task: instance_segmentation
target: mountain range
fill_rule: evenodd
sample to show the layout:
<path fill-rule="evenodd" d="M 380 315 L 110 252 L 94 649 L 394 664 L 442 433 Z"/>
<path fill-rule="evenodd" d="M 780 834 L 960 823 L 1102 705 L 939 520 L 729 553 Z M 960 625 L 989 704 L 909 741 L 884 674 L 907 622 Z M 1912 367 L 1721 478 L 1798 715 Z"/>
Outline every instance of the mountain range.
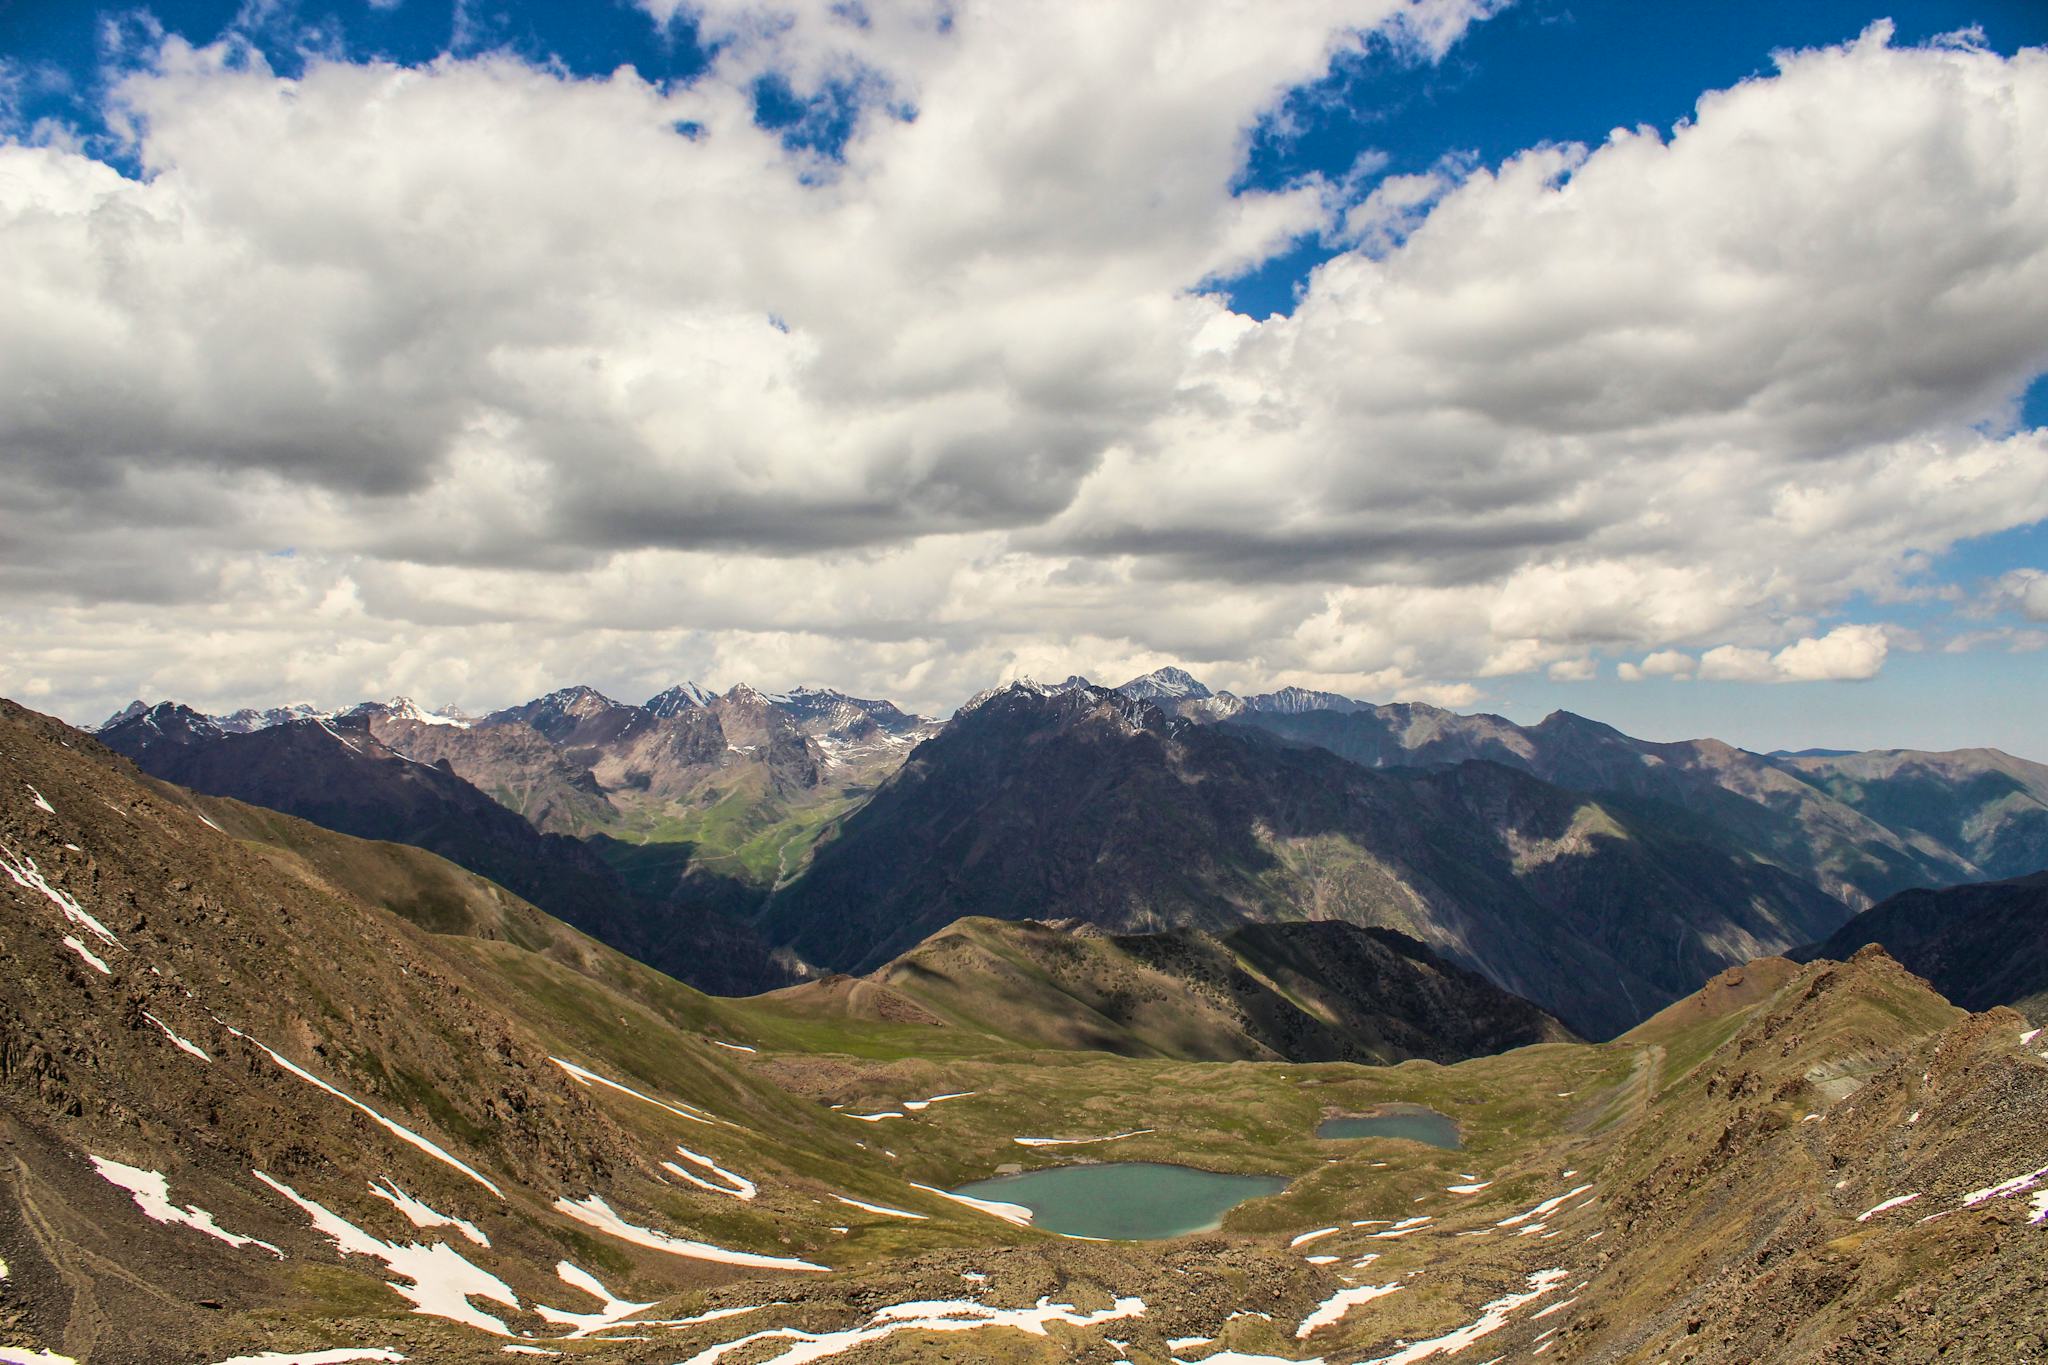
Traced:
<path fill-rule="evenodd" d="M 635 707 L 576 686 L 480 717 L 429 713 L 400 698 L 321 720 L 280 708 L 273 724 L 242 734 L 218 719 L 131 706 L 100 737 L 159 777 L 269 805 L 353 834 L 432 847 L 640 958 L 713 990 L 756 990 L 833 972 L 871 973 L 964 916 L 1070 922 L 1129 936 L 1185 930 L 1220 937 L 1252 924 L 1329 919 L 1396 931 L 1539 1006 L 1585 1037 L 1612 1037 L 1730 964 L 1824 940 L 1854 914 L 1902 891 L 2023 874 L 2048 865 L 2048 768 L 1993 751 L 1757 754 L 1712 740 L 1654 744 L 1564 711 L 1529 726 L 1415 704 L 1378 705 L 1296 688 L 1244 697 L 1212 690 L 1184 670 L 1163 669 L 1108 690 L 1077 676 L 1051 687 L 1022 681 L 981 694 L 942 725 L 885 703 L 812 688 L 777 694 L 679 684 Z M 270 734 L 299 737 L 292 758 L 253 762 L 251 742 Z M 439 770 L 442 779 L 392 784 L 393 760 Z M 512 830 L 493 806 L 518 814 L 540 839 Z M 417 802 L 424 788 L 437 795 L 432 819 Z"/>

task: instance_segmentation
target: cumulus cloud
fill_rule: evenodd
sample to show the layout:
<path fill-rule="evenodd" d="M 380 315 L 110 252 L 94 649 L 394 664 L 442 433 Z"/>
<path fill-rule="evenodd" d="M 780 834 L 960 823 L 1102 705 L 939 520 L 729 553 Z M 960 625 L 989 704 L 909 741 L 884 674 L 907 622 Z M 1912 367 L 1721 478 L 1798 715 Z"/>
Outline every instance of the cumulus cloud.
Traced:
<path fill-rule="evenodd" d="M 1775 651 L 1732 644 L 1716 645 L 1696 657 L 1681 650 L 1657 650 L 1638 661 L 1618 664 L 1618 674 L 1623 681 L 1636 682 L 1654 678 L 1752 683 L 1858 681 L 1878 676 L 1890 648 L 1890 638 L 1885 627 L 1848 623 L 1817 637 L 1805 636 Z"/>
<path fill-rule="evenodd" d="M 75 715 L 141 689 L 227 703 L 297 693 L 334 701 L 401 688 L 483 705 L 576 676 L 649 692 L 671 679 L 840 682 L 942 710 L 997 676 L 1189 664 L 1236 688 L 1307 679 L 1363 695 L 1476 700 L 1475 677 L 1593 675 L 1600 655 L 1648 654 L 1617 675 L 1805 680 L 1872 676 L 1887 650 L 1876 626 L 1820 627 L 1855 594 L 1881 601 L 1954 542 L 2048 517 L 2048 433 L 2012 429 L 2013 397 L 2048 364 L 2048 53 L 1894 47 L 1885 27 L 1703 100 L 1687 124 L 1403 179 L 1233 194 L 1249 127 L 1343 52 L 1377 40 L 1428 60 L 1494 6 L 1477 0 L 1292 0 L 1287 6 L 876 4 L 690 4 L 722 56 L 690 85 L 576 79 L 499 55 L 412 68 L 329 60 L 282 80 L 253 55 L 167 43 L 114 94 L 146 174 L 132 180 L 66 146 L 0 142 L 0 366 L 12 397 L 0 410 L 0 578 L 12 648 L 0 689 L 36 680 Z M 1316 271 L 1292 317 L 1241 319 L 1196 286 L 1259 263 L 1309 231 L 1356 245 Z M 837 159 L 756 126 L 752 89 L 764 75 L 851 101 L 852 131 Z"/>

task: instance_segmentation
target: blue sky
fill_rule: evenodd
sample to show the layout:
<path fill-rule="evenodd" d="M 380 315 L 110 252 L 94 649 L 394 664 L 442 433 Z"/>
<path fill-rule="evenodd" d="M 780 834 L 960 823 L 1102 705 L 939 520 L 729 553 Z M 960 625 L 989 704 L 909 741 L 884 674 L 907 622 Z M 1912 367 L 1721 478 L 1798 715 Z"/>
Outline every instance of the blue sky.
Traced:
<path fill-rule="evenodd" d="M 2048 725 L 2028 705 L 2048 637 L 2048 552 L 2031 430 L 2048 424 L 2047 347 L 2028 311 L 2036 222 L 1983 220 L 2033 194 L 2000 104 L 2030 99 L 2048 8 L 2028 0 L 1770 4 L 1432 0 L 1411 24 L 1378 0 L 1303 6 L 1297 36 L 1187 10 L 787 5 L 254 0 L 122 6 L 0 0 L 3 131 L 48 180 L 18 177 L 93 252 L 72 159 L 157 175 L 155 191 L 105 189 L 182 233 L 137 240 L 71 319 L 125 316 L 134 409 L 0 429 L 0 455 L 36 516 L 5 574 L 23 652 L 0 686 L 83 717 L 140 689 L 223 703 L 405 690 L 482 705 L 539 683 L 826 682 L 940 709 L 1001 674 L 1134 671 L 1172 661 L 1235 689 L 1292 681 L 1534 716 L 1562 705 L 1662 738 L 1709 731 L 1753 746 L 1994 743 L 2048 756 Z M 63 312 L 10 332 L 54 410 L 92 400 L 102 361 Z M 1369 239 L 1353 226 L 1377 190 L 1437 176 L 1408 217 Z M 280 188 L 328 159 L 383 171 L 317 212 L 318 183 Z M 1764 202 L 1786 217 L 1783 261 L 1725 222 Z M 1743 317 L 1694 284 L 1694 265 L 1779 301 Z M 331 74 L 380 61 L 419 70 L 385 92 Z M 83 278 L 41 237 L 52 283 L 22 296 L 41 307 Z M 1499 215 L 1556 209 L 1581 227 L 1502 230 Z M 678 580 L 711 585 L 657 607 L 617 597 Z M 1511 174 L 1561 143 L 1585 147 L 1532 181 Z M 260 64 L 297 92 L 277 102 L 241 79 Z M 286 328 L 286 355 L 251 353 L 248 328 Z M 1632 290 L 1600 282 L 1602 232 Z M 1548 283 L 1577 270 L 1593 286 L 1584 306 Z M 122 278 L 196 290 L 175 307 Z M 223 262 L 280 273 L 253 293 Z M 1717 131 L 1747 118 L 1760 160 Z M 2005 251 L 2003 292 L 1970 273 Z M 1487 362 L 1490 325 L 1525 341 Z M 447 262 L 406 284 L 392 262 Z M 651 117 L 682 147 L 638 141 Z M 213 55 L 166 61 L 168 38 Z M 642 378 L 580 390 L 598 372 Z"/>

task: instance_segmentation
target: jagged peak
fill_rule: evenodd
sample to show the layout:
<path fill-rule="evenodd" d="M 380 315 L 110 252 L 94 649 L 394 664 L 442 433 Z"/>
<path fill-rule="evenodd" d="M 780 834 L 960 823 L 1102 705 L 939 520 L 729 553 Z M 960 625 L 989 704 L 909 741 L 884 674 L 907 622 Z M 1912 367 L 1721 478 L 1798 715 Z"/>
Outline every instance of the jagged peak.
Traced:
<path fill-rule="evenodd" d="M 692 680 L 673 685 L 647 700 L 643 705 L 644 709 L 658 716 L 668 717 L 690 709 L 706 707 L 716 698 L 716 694 Z"/>
<path fill-rule="evenodd" d="M 1093 687 L 1078 675 L 1071 675 L 1067 681 L 1056 685 L 1043 684 L 1027 676 L 1021 676 L 1006 683 L 1001 683 L 977 693 L 956 711 L 956 717 L 973 712 L 999 697 L 1015 694 L 1042 697 L 1054 696 L 1069 691 Z"/>
<path fill-rule="evenodd" d="M 132 701 L 125 707 L 111 715 L 96 728 L 100 730 L 108 729 L 122 722 L 144 714 L 151 710 L 150 706 L 138 698 Z"/>
<path fill-rule="evenodd" d="M 613 708 L 622 705 L 589 685 L 578 684 L 554 690 L 539 700 L 541 704 L 566 712 L 587 714 L 594 710 Z"/>
<path fill-rule="evenodd" d="M 1244 699 L 1245 708 L 1253 711 L 1280 714 L 1300 714 L 1313 711 L 1350 712 L 1369 709 L 1367 704 L 1338 694 L 1290 685 L 1267 693 L 1258 694 Z"/>
<path fill-rule="evenodd" d="M 1167 666 L 1129 680 L 1114 690 L 1127 695 L 1142 697 L 1149 700 L 1201 700 L 1213 695 L 1209 688 L 1185 670 L 1177 667 Z"/>

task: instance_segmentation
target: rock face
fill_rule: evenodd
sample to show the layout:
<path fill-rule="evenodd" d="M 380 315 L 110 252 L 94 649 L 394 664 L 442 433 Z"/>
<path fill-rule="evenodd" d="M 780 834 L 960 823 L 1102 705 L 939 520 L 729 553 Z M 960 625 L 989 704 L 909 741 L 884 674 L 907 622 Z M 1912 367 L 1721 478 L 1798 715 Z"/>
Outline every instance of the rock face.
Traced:
<path fill-rule="evenodd" d="M 1086 687 L 1056 693 L 1018 684 L 961 713 L 819 847 L 808 874 L 778 891 L 761 918 L 764 933 L 824 967 L 867 972 L 961 916 L 1082 921 L 1119 934 L 1186 928 L 1224 934 L 1245 924 L 1315 917 L 1397 929 L 1546 1009 L 1586 1036 L 1612 1036 L 1730 963 L 1781 950 L 1842 922 L 1843 908 L 1795 876 L 1721 849 L 1676 817 L 1641 821 L 1497 763 L 1376 771 L 1242 728 L 1197 725 L 1123 693 Z"/>
<path fill-rule="evenodd" d="M 1956 1003 L 1976 1011 L 2007 1004 L 2048 1023 L 2048 871 L 2012 880 L 1903 892 L 1858 915 L 1825 940 L 1793 952 L 1795 960 L 1844 959 L 1870 944 L 1877 944 Z"/>
<path fill-rule="evenodd" d="M 1332 921 L 1246 926 L 1219 937 L 1188 929 L 1148 935 L 1081 933 L 1033 921 L 970 919 L 954 924 L 871 974 L 871 992 L 850 990 L 845 977 L 792 987 L 771 997 L 800 1012 L 867 1012 L 870 1017 L 943 1025 L 947 1021 L 1046 1046 L 1185 1060 L 1343 1061 L 1393 1063 L 1418 1057 L 1445 1063 L 1572 1035 L 1535 1006 L 1448 962 L 1404 934 Z"/>

